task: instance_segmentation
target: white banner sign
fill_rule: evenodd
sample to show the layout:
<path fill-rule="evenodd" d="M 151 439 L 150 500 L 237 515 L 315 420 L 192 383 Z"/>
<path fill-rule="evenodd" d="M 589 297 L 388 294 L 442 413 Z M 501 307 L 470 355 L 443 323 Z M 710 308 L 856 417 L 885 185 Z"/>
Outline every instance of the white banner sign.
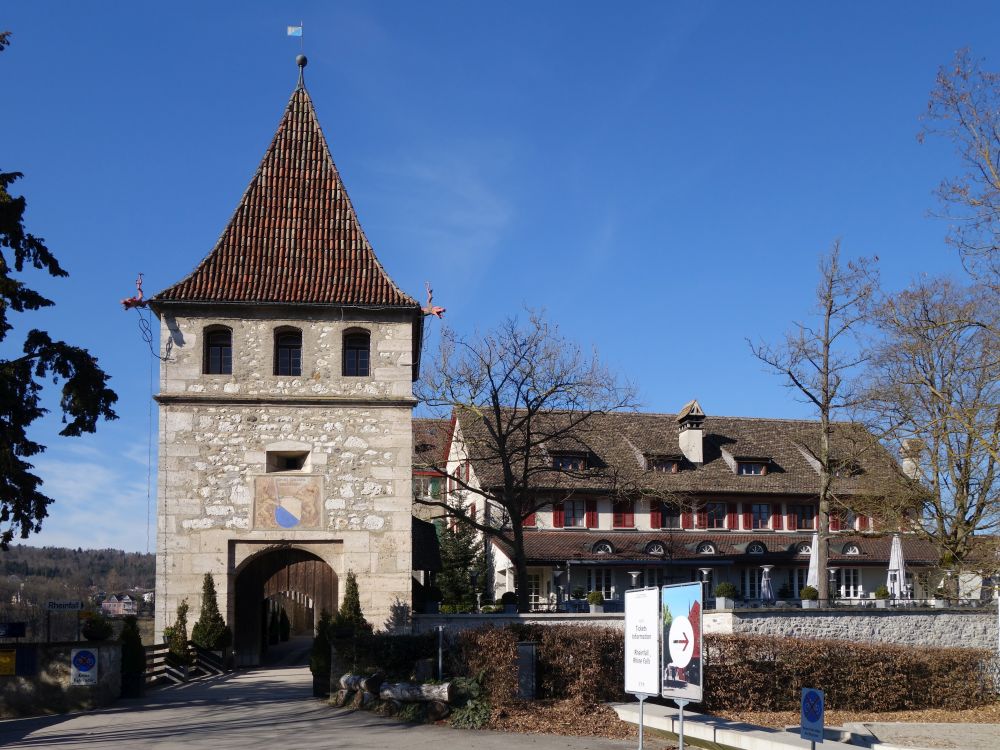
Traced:
<path fill-rule="evenodd" d="M 96 685 L 98 681 L 98 654 L 96 650 L 88 649 L 71 649 L 71 685 Z"/>
<path fill-rule="evenodd" d="M 660 658 L 659 654 L 660 606 L 659 591 L 656 587 L 628 591 L 624 593 L 625 611 L 625 686 L 625 692 L 638 695 L 655 696 L 659 694 L 659 672 Z"/>

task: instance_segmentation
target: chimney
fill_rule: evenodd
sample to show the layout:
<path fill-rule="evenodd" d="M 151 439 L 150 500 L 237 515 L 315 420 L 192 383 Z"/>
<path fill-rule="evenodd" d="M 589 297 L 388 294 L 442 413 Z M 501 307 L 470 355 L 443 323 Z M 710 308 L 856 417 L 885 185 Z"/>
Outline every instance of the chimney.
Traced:
<path fill-rule="evenodd" d="M 687 460 L 694 464 L 699 465 L 703 464 L 703 440 L 704 436 L 703 425 L 705 415 L 697 400 L 693 400 L 684 405 L 676 420 L 679 426 L 679 448 Z"/>
<path fill-rule="evenodd" d="M 915 438 L 902 440 L 901 452 L 902 460 L 901 465 L 901 469 L 904 475 L 913 480 L 918 480 L 920 475 L 919 465 L 920 457 L 924 448 L 924 444 L 922 440 Z"/>

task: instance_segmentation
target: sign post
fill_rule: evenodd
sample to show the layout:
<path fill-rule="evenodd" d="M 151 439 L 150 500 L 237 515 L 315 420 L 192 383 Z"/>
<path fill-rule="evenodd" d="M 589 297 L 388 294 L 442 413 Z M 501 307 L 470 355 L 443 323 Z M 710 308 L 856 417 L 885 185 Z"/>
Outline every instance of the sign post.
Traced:
<path fill-rule="evenodd" d="M 803 688 L 801 694 L 800 737 L 804 740 L 810 740 L 812 749 L 815 750 L 815 743 L 824 741 L 824 692 L 813 688 Z"/>
<path fill-rule="evenodd" d="M 661 695 L 665 698 L 674 700 L 679 708 L 679 750 L 684 749 L 684 736 L 683 731 L 684 709 L 690 702 L 701 702 L 703 698 L 702 641 L 702 630 L 703 586 L 701 582 L 664 586 L 661 590 L 662 629 L 663 639 L 661 683 Z"/>
<path fill-rule="evenodd" d="M 640 702 L 639 723 L 639 750 L 643 750 L 644 736 L 644 700 L 659 695 L 660 642 L 660 607 L 659 588 L 653 587 L 626 591 L 624 595 L 625 613 L 625 632 L 624 641 L 625 647 L 624 674 L 625 692 L 635 695 Z"/>

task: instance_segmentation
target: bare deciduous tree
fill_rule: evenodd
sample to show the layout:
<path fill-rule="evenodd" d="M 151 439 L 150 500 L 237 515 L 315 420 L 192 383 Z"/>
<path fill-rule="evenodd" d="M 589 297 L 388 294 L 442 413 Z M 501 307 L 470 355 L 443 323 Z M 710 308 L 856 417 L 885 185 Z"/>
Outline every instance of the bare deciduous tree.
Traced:
<path fill-rule="evenodd" d="M 592 482 L 603 477 L 608 488 L 615 486 L 614 467 L 566 466 L 555 472 L 551 456 L 556 449 L 582 455 L 588 454 L 588 435 L 598 415 L 635 408 L 635 390 L 602 366 L 596 354 L 587 355 L 536 312 L 529 312 L 527 321 L 509 318 L 494 331 L 465 338 L 445 330 L 438 362 L 427 369 L 418 391 L 421 401 L 433 409 L 450 411 L 460 417 L 462 446 L 478 473 L 453 472 L 448 481 L 467 496 L 483 498 L 482 515 L 473 511 L 472 503 L 456 503 L 443 499 L 417 499 L 424 505 L 436 506 L 490 538 L 503 541 L 513 554 L 519 610 L 529 610 L 527 561 L 524 546 L 524 520 L 559 498 L 560 486 L 569 497 L 574 477 Z"/>
<path fill-rule="evenodd" d="M 984 71 L 967 49 L 958 51 L 951 65 L 940 68 L 924 119 L 921 141 L 928 135 L 942 136 L 953 142 L 963 170 L 957 177 L 943 180 L 936 192 L 944 208 L 943 215 L 949 222 L 948 242 L 959 250 L 966 266 L 980 281 L 989 285 L 996 291 L 1000 286 L 1000 73 Z"/>
<path fill-rule="evenodd" d="M 820 281 L 816 290 L 816 307 L 813 324 L 796 322 L 781 345 L 748 342 L 753 354 L 773 371 L 785 378 L 787 386 L 814 408 L 819 418 L 818 453 L 819 472 L 818 499 L 819 568 L 824 571 L 827 563 L 831 507 L 836 501 L 834 482 L 841 457 L 832 455 L 831 438 L 836 415 L 858 407 L 858 394 L 855 387 L 857 375 L 867 356 L 856 335 L 864 319 L 864 311 L 875 290 L 871 265 L 866 259 L 842 264 L 838 241 L 820 261 Z M 829 598 L 829 588 L 826 576 L 821 574 L 818 583 L 820 600 Z"/>
<path fill-rule="evenodd" d="M 921 523 L 916 528 L 940 548 L 944 567 L 961 566 L 973 550 L 973 536 L 978 533 L 995 533 L 1000 527 L 1000 343 L 995 333 L 998 316 L 995 296 L 984 286 L 964 287 L 946 279 L 927 279 L 889 298 L 875 310 L 874 320 L 882 334 L 870 360 L 869 405 L 887 441 L 924 487 L 921 497 Z"/>

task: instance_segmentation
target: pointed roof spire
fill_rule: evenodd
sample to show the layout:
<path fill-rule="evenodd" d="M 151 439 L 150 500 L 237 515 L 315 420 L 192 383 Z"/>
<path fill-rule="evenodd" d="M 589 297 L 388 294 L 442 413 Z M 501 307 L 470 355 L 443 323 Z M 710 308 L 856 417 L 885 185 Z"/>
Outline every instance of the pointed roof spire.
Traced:
<path fill-rule="evenodd" d="M 157 294 L 152 301 L 299 303 L 420 307 L 417 302 L 396 286 L 379 262 L 361 226 L 329 150 L 302 76 L 307 59 L 298 55 L 299 79 L 272 141 L 237 208 L 214 248 L 188 277 Z"/>
<path fill-rule="evenodd" d="M 298 88 L 304 88 L 304 70 L 308 62 L 308 58 L 303 54 L 299 54 L 296 58 L 296 62 L 299 68 L 298 85 L 297 83 Z"/>

